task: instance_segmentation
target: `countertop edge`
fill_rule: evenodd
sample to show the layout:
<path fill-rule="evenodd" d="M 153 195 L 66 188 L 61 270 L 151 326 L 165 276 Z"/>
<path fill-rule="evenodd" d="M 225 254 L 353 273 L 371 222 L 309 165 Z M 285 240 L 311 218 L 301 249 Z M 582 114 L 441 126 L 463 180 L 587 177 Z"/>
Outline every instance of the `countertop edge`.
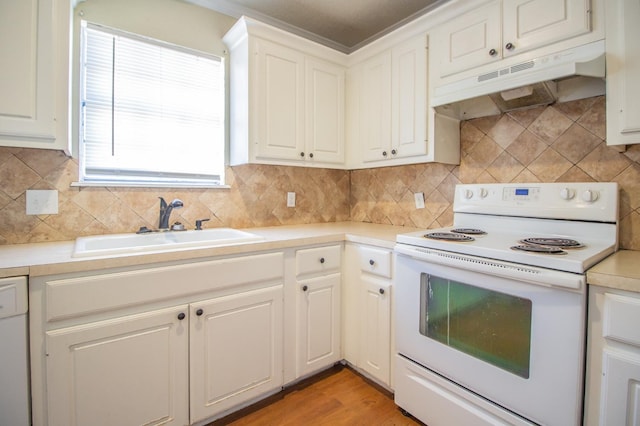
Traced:
<path fill-rule="evenodd" d="M 640 251 L 626 250 L 621 250 L 614 253 L 591 268 L 587 272 L 587 283 L 590 285 L 595 285 L 607 288 L 640 293 L 640 255 Z"/>
<path fill-rule="evenodd" d="M 8 266 L 0 266 L 0 278 L 21 275 L 38 276 L 89 271 L 175 261 L 204 259 L 213 257 L 239 255 L 247 253 L 350 241 L 393 249 L 397 234 L 411 232 L 416 228 L 356 222 L 336 222 L 329 223 L 278 226 L 242 229 L 264 237 L 263 241 L 206 248 L 189 248 L 160 252 L 152 252 L 113 256 L 77 258 L 72 257 L 74 241 L 22 244 L 7 246 L 0 246 L 0 265 L 5 264 Z"/>

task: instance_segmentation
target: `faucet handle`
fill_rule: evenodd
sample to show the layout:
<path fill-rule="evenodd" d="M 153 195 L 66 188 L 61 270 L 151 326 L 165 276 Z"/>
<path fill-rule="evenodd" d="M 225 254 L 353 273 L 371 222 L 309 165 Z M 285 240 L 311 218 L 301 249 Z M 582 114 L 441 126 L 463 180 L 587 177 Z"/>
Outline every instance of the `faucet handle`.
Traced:
<path fill-rule="evenodd" d="M 210 219 L 211 218 L 207 218 L 203 219 L 200 219 L 196 220 L 196 226 L 195 230 L 202 230 L 202 222 L 209 221 Z"/>

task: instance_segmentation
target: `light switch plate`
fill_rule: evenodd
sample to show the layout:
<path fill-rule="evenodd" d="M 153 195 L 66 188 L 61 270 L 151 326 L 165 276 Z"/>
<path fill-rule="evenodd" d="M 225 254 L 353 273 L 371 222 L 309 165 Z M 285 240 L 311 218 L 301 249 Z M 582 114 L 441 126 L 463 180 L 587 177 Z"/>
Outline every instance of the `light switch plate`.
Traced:
<path fill-rule="evenodd" d="M 425 207 L 424 194 L 422 193 L 414 193 L 414 196 L 416 209 L 424 209 Z"/>
<path fill-rule="evenodd" d="M 296 196 L 295 192 L 288 192 L 287 195 L 287 207 L 295 207 L 296 201 Z"/>
<path fill-rule="evenodd" d="M 58 214 L 58 190 L 26 190 L 26 215 Z"/>

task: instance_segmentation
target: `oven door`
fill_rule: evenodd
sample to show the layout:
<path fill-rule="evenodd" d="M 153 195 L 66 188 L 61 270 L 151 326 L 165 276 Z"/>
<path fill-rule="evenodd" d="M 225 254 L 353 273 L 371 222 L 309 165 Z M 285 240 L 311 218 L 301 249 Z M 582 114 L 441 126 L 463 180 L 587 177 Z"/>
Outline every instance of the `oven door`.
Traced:
<path fill-rule="evenodd" d="M 532 268 L 517 266 L 509 275 L 517 276 L 519 267 L 524 270 L 523 280 L 503 275 L 513 264 L 447 253 L 434 263 L 425 255 L 407 256 L 396 251 L 395 309 L 396 315 L 396 349 L 399 354 L 466 389 L 536 423 L 548 425 L 577 425 L 581 420 L 585 325 L 585 284 L 576 289 L 533 284 L 530 279 Z M 546 274 L 560 274 L 558 282 L 576 280 L 576 274 L 544 270 Z M 578 275 L 578 283 L 585 278 Z"/>

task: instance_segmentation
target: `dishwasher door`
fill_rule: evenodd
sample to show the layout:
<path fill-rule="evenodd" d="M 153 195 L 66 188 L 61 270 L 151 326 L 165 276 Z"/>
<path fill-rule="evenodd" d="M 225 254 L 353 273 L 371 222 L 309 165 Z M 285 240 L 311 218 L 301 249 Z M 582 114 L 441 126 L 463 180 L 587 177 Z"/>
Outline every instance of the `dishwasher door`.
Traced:
<path fill-rule="evenodd" d="M 26 277 L 0 278 L 0 425 L 23 426 L 30 426 L 29 362 L 28 351 L 28 327 L 27 312 L 28 306 Z"/>

